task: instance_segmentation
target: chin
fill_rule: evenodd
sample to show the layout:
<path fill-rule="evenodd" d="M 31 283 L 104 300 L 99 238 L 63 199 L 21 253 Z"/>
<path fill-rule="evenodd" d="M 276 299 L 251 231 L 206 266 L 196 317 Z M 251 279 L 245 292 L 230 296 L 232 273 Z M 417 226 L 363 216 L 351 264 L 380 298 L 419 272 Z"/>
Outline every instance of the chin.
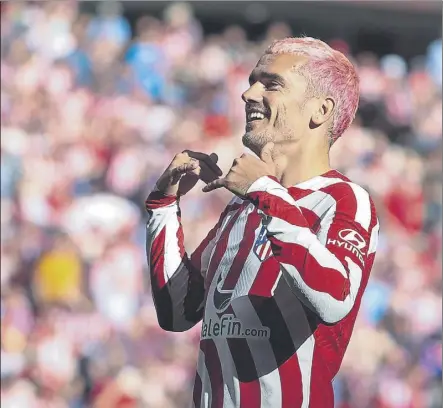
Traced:
<path fill-rule="evenodd" d="M 258 156 L 260 156 L 261 151 L 265 145 L 274 139 L 268 134 L 264 133 L 260 133 L 246 132 L 242 138 L 243 145 L 254 153 Z"/>
<path fill-rule="evenodd" d="M 259 155 L 259 151 L 260 152 L 262 147 L 258 140 L 250 133 L 248 132 L 243 135 L 242 140 L 243 145 L 257 155 Z"/>

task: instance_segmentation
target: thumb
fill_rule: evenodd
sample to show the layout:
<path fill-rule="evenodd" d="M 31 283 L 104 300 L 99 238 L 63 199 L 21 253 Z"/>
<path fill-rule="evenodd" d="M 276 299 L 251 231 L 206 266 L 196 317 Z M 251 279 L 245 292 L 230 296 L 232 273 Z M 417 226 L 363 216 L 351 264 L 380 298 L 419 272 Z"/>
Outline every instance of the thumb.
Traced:
<path fill-rule="evenodd" d="M 260 159 L 264 162 L 268 164 L 273 164 L 273 156 L 274 143 L 272 142 L 268 142 L 263 148 L 260 155 Z"/>

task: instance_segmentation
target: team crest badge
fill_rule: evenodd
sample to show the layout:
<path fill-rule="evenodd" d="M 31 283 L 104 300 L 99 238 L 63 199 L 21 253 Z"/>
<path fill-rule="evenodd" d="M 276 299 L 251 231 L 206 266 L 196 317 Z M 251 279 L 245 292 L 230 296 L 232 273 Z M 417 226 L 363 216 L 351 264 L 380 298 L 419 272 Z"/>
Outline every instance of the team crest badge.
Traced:
<path fill-rule="evenodd" d="M 257 239 L 256 240 L 254 244 L 253 250 L 255 254 L 259 259 L 262 263 L 273 255 L 271 247 L 271 243 L 268 239 L 266 235 L 266 225 L 263 225 Z"/>

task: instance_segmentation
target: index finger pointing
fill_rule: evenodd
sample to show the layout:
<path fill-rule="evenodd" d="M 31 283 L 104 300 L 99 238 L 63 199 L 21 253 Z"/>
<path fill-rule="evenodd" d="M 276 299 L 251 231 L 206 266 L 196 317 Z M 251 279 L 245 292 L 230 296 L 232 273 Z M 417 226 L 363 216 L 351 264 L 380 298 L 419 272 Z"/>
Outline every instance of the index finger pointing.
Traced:
<path fill-rule="evenodd" d="M 273 161 L 273 156 L 274 143 L 272 142 L 268 142 L 263 148 L 260 155 L 261 160 L 265 162 L 266 163 L 272 163 Z"/>
<path fill-rule="evenodd" d="M 224 187 L 225 183 L 225 179 L 218 179 L 209 183 L 205 186 L 203 187 L 202 191 L 204 192 L 208 192 L 219 188 Z"/>
<path fill-rule="evenodd" d="M 208 155 L 203 153 L 190 151 L 186 151 L 190 157 L 200 160 L 204 161 L 208 166 L 216 175 L 220 176 L 224 173 L 222 171 L 216 164 L 218 160 L 218 156 L 214 153 L 213 152 L 210 156 Z"/>

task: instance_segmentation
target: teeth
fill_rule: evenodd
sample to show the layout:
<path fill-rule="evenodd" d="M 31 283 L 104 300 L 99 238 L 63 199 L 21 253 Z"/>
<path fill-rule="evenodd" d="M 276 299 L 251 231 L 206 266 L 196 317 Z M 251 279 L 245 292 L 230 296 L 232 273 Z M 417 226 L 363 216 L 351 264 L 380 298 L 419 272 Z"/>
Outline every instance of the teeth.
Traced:
<path fill-rule="evenodd" d="M 249 119 L 264 119 L 265 116 L 261 113 L 255 112 L 251 113 L 248 116 Z"/>

